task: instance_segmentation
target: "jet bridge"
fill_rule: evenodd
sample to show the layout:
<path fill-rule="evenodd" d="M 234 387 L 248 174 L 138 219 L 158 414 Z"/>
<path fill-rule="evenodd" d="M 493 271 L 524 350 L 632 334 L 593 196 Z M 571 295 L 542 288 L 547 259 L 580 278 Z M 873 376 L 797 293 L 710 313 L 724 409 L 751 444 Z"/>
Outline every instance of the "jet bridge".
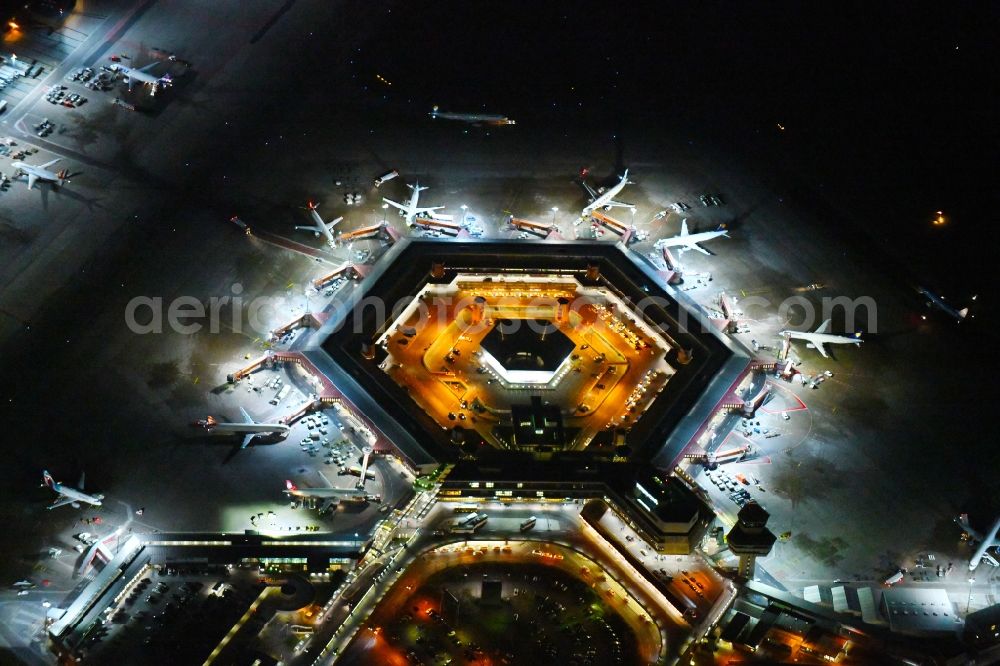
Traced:
<path fill-rule="evenodd" d="M 347 279 L 360 279 L 362 276 L 356 266 L 350 263 L 346 263 L 333 271 L 322 276 L 312 281 L 313 289 L 320 290 L 324 288 L 339 277 L 343 277 Z"/>
<path fill-rule="evenodd" d="M 430 229 L 449 234 L 453 236 L 458 236 L 463 230 L 461 226 L 453 223 L 426 217 L 417 217 L 414 221 L 414 226 L 419 226 L 425 229 Z"/>
<path fill-rule="evenodd" d="M 268 338 L 272 342 L 279 339 L 291 331 L 300 328 L 319 328 L 328 318 L 327 313 L 306 313 L 282 326 L 271 331 Z"/>
<path fill-rule="evenodd" d="M 548 237 L 551 233 L 559 231 L 554 224 L 547 224 L 539 223 L 524 219 L 511 216 L 508 221 L 510 225 L 516 229 L 537 235 L 543 238 Z"/>
<path fill-rule="evenodd" d="M 597 223 L 614 232 L 621 236 L 621 242 L 626 246 L 632 239 L 634 229 L 601 211 L 595 210 L 590 212 L 590 217 Z"/>

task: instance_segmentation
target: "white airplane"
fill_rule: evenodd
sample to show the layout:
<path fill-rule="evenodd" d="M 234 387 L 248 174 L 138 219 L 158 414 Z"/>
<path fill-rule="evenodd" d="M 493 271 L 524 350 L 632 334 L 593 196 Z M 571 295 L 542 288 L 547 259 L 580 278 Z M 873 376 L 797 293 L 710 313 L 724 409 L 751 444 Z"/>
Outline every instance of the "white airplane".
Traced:
<path fill-rule="evenodd" d="M 680 234 L 674 237 L 658 240 L 654 245 L 658 249 L 676 247 L 680 247 L 679 252 L 682 253 L 693 249 L 710 256 L 712 254 L 700 246 L 699 243 L 711 240 L 720 237 L 728 237 L 728 231 L 721 227 L 714 231 L 702 232 L 693 234 L 689 233 L 687 222 L 686 217 L 682 222 Z"/>
<path fill-rule="evenodd" d="M 68 170 L 63 169 L 55 173 L 48 168 L 63 158 L 57 158 L 40 165 L 31 165 L 21 161 L 12 162 L 12 167 L 16 170 L 22 172 L 27 175 L 27 187 L 31 190 L 39 179 L 46 182 L 51 182 L 55 185 L 61 185 L 65 182 L 67 182 Z"/>
<path fill-rule="evenodd" d="M 322 509 L 326 509 L 330 505 L 337 501 L 356 502 L 366 501 L 367 495 L 363 489 L 343 489 L 331 487 L 317 488 L 298 488 L 291 480 L 286 480 L 285 494 L 299 499 L 324 499 Z"/>
<path fill-rule="evenodd" d="M 100 494 L 88 494 L 83 491 L 86 476 L 82 474 L 79 483 L 79 488 L 73 488 L 55 481 L 47 471 L 43 471 L 43 484 L 49 487 L 53 490 L 58 493 L 59 497 L 47 509 L 52 509 L 69 504 L 75 508 L 79 508 L 81 503 L 86 503 L 95 506 L 101 506 L 104 496 Z"/>
<path fill-rule="evenodd" d="M 936 307 L 960 323 L 969 315 L 969 307 L 958 309 L 945 301 L 944 297 L 937 295 L 925 288 L 920 287 L 916 291 L 928 299 L 927 303 L 928 307 Z M 977 299 L 977 295 L 973 295 L 970 300 L 974 301 Z"/>
<path fill-rule="evenodd" d="M 820 352 L 823 357 L 830 358 L 824 346 L 826 344 L 850 344 L 859 345 L 863 342 L 860 337 L 860 332 L 856 333 L 852 336 L 845 336 L 829 334 L 831 320 L 827 319 L 813 332 L 801 332 L 789 330 L 783 330 L 779 334 L 787 338 L 805 340 L 808 348 L 813 348 Z"/>
<path fill-rule="evenodd" d="M 439 118 L 447 120 L 452 120 L 470 123 L 476 125 L 511 125 L 516 124 L 516 121 L 499 114 L 481 114 L 444 112 L 439 111 L 439 107 L 435 105 L 429 115 L 435 119 Z"/>
<path fill-rule="evenodd" d="M 987 550 L 992 547 L 1000 546 L 1000 537 L 997 536 L 1000 531 L 1000 517 L 996 520 L 987 536 L 985 537 L 971 528 L 969 524 L 967 514 L 961 514 L 956 521 L 970 536 L 974 541 L 978 541 L 979 545 L 969 562 L 969 570 L 972 571 L 976 569 L 981 561 L 987 554 Z"/>
<path fill-rule="evenodd" d="M 331 246 L 335 244 L 333 233 L 333 228 L 345 218 L 339 217 L 327 223 L 323 220 L 317 211 L 318 205 L 310 200 L 306 207 L 314 223 L 313 225 L 304 226 L 296 225 L 294 229 L 299 230 L 312 231 L 316 237 L 323 235 Z"/>
<path fill-rule="evenodd" d="M 411 189 L 412 193 L 408 204 L 402 204 L 383 197 L 384 202 L 397 208 L 400 210 L 400 215 L 404 217 L 408 226 L 413 226 L 415 218 L 419 215 L 429 214 L 433 217 L 435 211 L 444 208 L 444 206 L 426 207 L 418 207 L 419 196 L 419 192 L 428 189 L 427 187 L 421 187 L 418 183 L 414 185 L 406 185 Z"/>
<path fill-rule="evenodd" d="M 602 193 L 600 193 L 588 185 L 585 181 L 581 181 L 584 187 L 590 195 L 591 201 L 582 211 L 582 216 L 587 216 L 593 211 L 600 208 L 622 207 L 635 209 L 634 204 L 615 201 L 614 197 L 620 193 L 626 185 L 633 183 L 628 180 L 628 169 L 626 169 L 619 182 Z"/>
<path fill-rule="evenodd" d="M 161 77 L 155 77 L 148 72 L 159 63 L 155 61 L 140 68 L 133 68 L 117 63 L 112 65 L 112 68 L 123 74 L 128 80 L 128 88 L 131 92 L 136 81 L 151 87 L 151 95 L 155 95 L 159 88 L 172 85 L 172 80 L 168 73 Z"/>
<path fill-rule="evenodd" d="M 243 422 L 219 422 L 209 415 L 204 421 L 199 421 L 198 424 L 210 432 L 223 434 L 234 433 L 245 433 L 240 449 L 244 449 L 257 437 L 270 435 L 282 438 L 287 436 L 291 428 L 287 424 L 277 423 L 263 423 L 255 421 L 243 407 L 239 407 L 244 420 Z"/>

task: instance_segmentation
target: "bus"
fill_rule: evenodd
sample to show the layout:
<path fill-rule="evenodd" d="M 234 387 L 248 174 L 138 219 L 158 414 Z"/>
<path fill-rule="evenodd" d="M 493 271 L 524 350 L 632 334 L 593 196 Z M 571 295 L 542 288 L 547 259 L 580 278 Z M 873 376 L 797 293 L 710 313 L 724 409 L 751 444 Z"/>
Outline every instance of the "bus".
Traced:
<path fill-rule="evenodd" d="M 271 400 L 270 403 L 273 405 L 277 405 L 283 401 L 290 391 L 290 386 L 286 384 L 281 388 Z"/>
<path fill-rule="evenodd" d="M 486 514 L 481 514 L 474 512 L 470 514 L 465 518 L 459 521 L 459 524 L 467 525 L 468 524 L 478 524 L 485 523 L 487 518 Z"/>
<path fill-rule="evenodd" d="M 535 526 L 537 520 L 535 516 L 531 516 L 520 524 L 520 531 L 523 532 L 527 531 L 531 529 Z"/>
<path fill-rule="evenodd" d="M 453 508 L 453 513 L 458 514 L 473 514 L 477 512 L 477 508 L 472 506 L 457 506 Z"/>
<path fill-rule="evenodd" d="M 451 529 L 451 533 L 469 534 L 473 533 L 485 524 L 488 518 L 486 514 L 473 513 L 466 518 L 455 522 Z"/>
<path fill-rule="evenodd" d="M 361 468 L 357 466 L 350 466 L 347 470 L 347 474 L 353 475 L 359 477 L 361 476 Z M 366 469 L 365 474 L 365 478 L 368 480 L 375 480 L 375 476 L 374 472 L 370 469 Z"/>
<path fill-rule="evenodd" d="M 903 581 L 904 577 L 902 571 L 898 571 L 889 577 L 884 581 L 883 585 L 887 587 L 892 587 L 893 585 Z"/>

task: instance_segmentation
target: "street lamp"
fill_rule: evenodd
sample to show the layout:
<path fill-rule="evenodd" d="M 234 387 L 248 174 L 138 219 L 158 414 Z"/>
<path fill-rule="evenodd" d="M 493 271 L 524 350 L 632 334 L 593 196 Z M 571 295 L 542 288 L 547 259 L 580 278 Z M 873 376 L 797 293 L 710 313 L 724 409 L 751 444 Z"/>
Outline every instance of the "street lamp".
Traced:
<path fill-rule="evenodd" d="M 464 227 L 466 226 L 467 216 L 467 212 L 468 206 L 464 204 L 463 203 L 460 207 L 462 211 L 462 226 Z"/>
<path fill-rule="evenodd" d="M 389 205 L 387 203 L 383 203 L 381 207 L 382 207 L 383 211 L 383 216 L 382 223 L 384 224 L 386 220 L 386 212 L 388 208 Z"/>
<path fill-rule="evenodd" d="M 554 206 L 554 207 L 551 208 L 553 215 L 552 221 L 554 225 L 556 218 L 556 216 L 557 212 L 558 214 L 559 208 Z"/>

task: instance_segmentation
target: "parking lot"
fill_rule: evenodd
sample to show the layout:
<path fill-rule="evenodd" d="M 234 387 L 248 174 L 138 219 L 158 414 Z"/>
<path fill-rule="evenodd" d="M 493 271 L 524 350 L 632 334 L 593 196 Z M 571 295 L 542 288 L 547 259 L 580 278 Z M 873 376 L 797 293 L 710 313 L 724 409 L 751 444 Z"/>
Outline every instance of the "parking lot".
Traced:
<path fill-rule="evenodd" d="M 89 10 L 73 12 L 63 20 L 54 19 L 44 22 L 29 22 L 17 29 L 8 30 L 0 43 L 0 57 L 4 59 L 0 69 L 0 102 L 6 101 L 8 109 L 16 106 L 32 92 L 46 76 L 75 51 L 105 22 L 109 15 Z"/>
<path fill-rule="evenodd" d="M 380 607 L 370 619 L 369 626 L 342 659 L 344 663 L 367 664 L 390 664 L 395 655 L 403 655 L 412 664 L 479 663 L 536 663 L 538 659 L 575 663 L 581 666 L 609 664 L 634 664 L 638 658 L 636 637 L 624 620 L 583 580 L 546 566 L 523 564 L 475 563 L 438 572 L 413 589 L 405 585 L 398 593 L 407 596 L 397 613 L 390 616 Z M 484 598 L 484 586 L 499 585 L 497 597 Z M 375 636 L 376 644 L 369 646 L 368 636 Z"/>
<path fill-rule="evenodd" d="M 237 622 L 263 587 L 256 571 L 222 566 L 192 568 L 162 567 L 146 567 L 120 595 L 118 603 L 111 606 L 83 641 L 82 647 L 90 663 L 192 663 L 203 660 L 229 628 Z"/>

